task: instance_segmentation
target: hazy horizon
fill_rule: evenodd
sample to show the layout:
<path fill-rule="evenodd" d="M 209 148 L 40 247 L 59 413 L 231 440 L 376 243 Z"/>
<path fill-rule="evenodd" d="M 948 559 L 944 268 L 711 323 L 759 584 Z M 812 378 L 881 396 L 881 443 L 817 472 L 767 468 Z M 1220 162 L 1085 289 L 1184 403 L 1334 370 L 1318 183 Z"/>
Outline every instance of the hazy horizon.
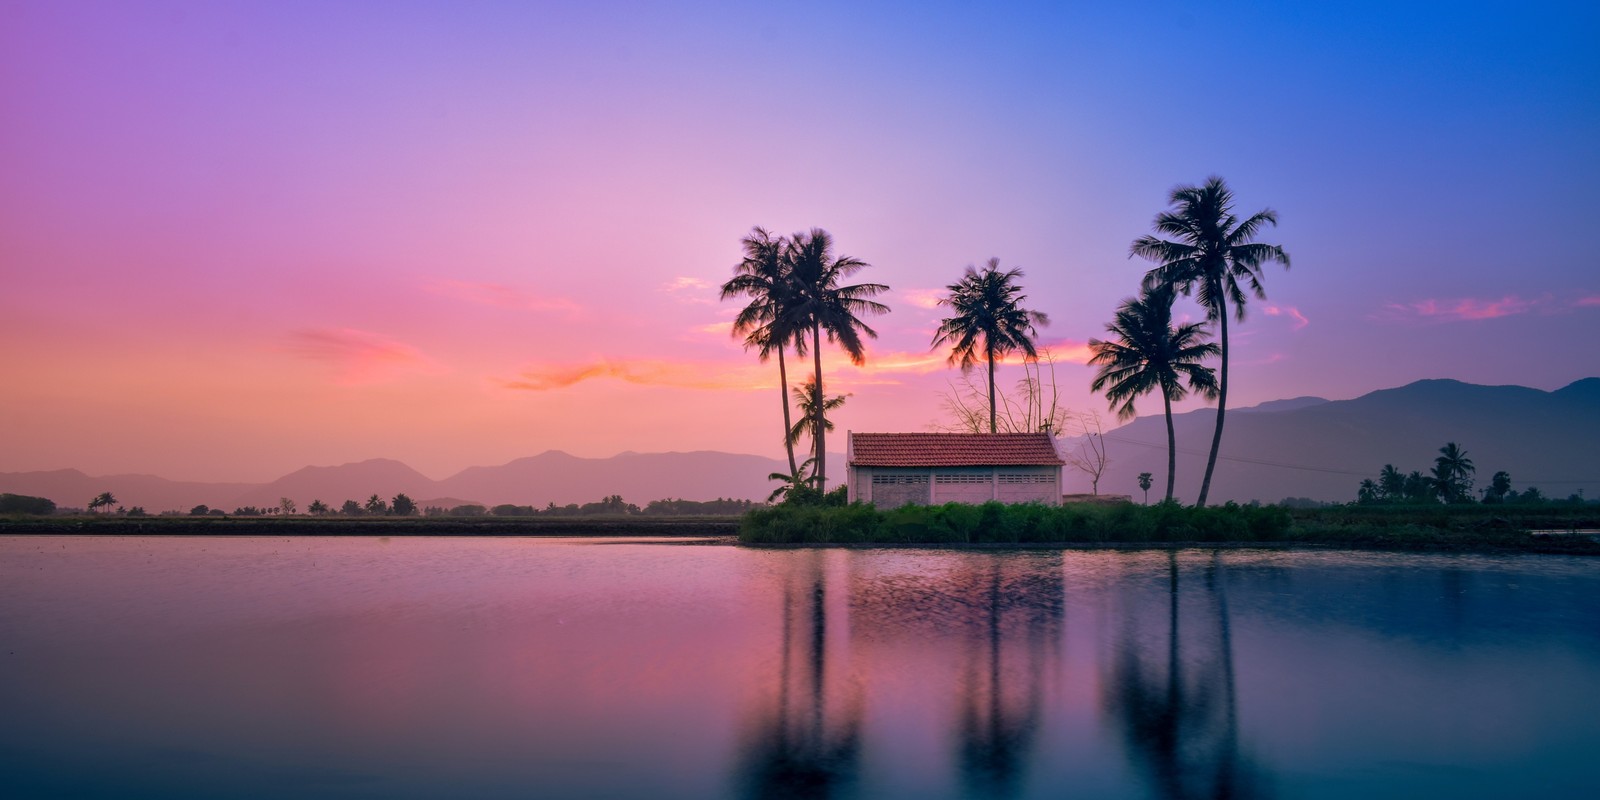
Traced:
<path fill-rule="evenodd" d="M 1085 350 L 1148 266 L 1126 255 L 1176 185 L 1225 176 L 1244 214 L 1273 207 L 1282 221 L 1259 237 L 1292 253 L 1294 269 L 1267 268 L 1265 299 L 1235 328 L 1230 408 L 1310 394 L 1337 401 L 1431 377 L 1553 390 L 1595 373 L 1592 344 L 1600 313 L 1600 275 L 1585 242 L 1589 188 L 1600 179 L 1599 7 L 1588 4 L 1290 7 L 992 8 L 696 5 L 686 7 L 103 3 L 12 2 L 0 38 L 0 171 L 1 357 L 13 372 L 0 401 L 0 472 L 77 468 L 92 475 L 147 473 L 179 480 L 264 482 L 307 465 L 394 458 L 431 477 L 557 449 L 577 455 L 704 450 L 781 457 L 775 371 L 727 335 L 737 303 L 715 301 L 749 228 L 830 230 L 842 251 L 872 264 L 859 277 L 892 286 L 862 369 L 827 351 L 827 390 L 854 394 L 833 418 L 839 430 L 921 430 L 941 415 L 938 393 L 957 375 L 928 344 L 942 311 L 931 302 L 965 267 L 993 256 L 1023 271 L 1028 304 L 1053 318 L 1039 338 L 1056 351 L 1063 404 L 1114 418 L 1089 390 Z M 1210 68 L 1191 69 L 1199 45 Z"/>

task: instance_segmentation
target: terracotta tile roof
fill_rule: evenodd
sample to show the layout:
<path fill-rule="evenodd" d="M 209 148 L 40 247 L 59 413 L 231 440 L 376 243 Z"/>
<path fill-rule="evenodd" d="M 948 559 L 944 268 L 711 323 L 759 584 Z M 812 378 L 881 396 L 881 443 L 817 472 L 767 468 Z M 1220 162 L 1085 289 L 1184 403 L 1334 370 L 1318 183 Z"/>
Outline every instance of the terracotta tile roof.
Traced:
<path fill-rule="evenodd" d="M 850 464 L 861 466 L 911 467 L 930 466 L 981 466 L 1064 465 L 1048 433 L 969 434 L 965 433 L 850 433 Z"/>

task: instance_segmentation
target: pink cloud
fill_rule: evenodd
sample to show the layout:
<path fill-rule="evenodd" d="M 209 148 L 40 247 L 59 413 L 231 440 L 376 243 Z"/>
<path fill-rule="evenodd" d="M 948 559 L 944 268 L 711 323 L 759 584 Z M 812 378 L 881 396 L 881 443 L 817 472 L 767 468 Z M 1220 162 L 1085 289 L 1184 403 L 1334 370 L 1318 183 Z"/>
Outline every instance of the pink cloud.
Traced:
<path fill-rule="evenodd" d="M 517 288 L 499 284 L 466 282 L 447 280 L 430 283 L 427 288 L 434 293 L 477 304 L 516 310 L 561 312 L 570 316 L 582 313 L 583 307 L 569 298 L 555 296 L 542 296 Z"/>
<path fill-rule="evenodd" d="M 910 289 L 902 292 L 906 302 L 913 306 L 928 309 L 936 308 L 940 299 L 946 294 L 944 289 Z"/>
<path fill-rule="evenodd" d="M 1600 307 L 1600 295 L 1587 295 L 1576 300 L 1575 305 L 1579 307 Z"/>
<path fill-rule="evenodd" d="M 677 276 L 671 281 L 662 285 L 661 289 L 674 297 L 677 301 L 698 304 L 711 304 L 718 301 L 718 285 L 697 277 L 687 276 Z"/>
<path fill-rule="evenodd" d="M 435 374 L 444 371 L 439 364 L 414 347 L 367 331 L 340 328 L 302 330 L 291 333 L 283 350 L 306 359 L 333 365 L 337 371 L 337 382 L 344 385 L 366 384 L 395 378 L 407 374 Z"/>
<path fill-rule="evenodd" d="M 1265 314 L 1272 317 L 1287 316 L 1292 320 L 1292 330 L 1299 330 L 1309 325 L 1309 321 L 1296 307 L 1268 305 L 1262 309 Z"/>
<path fill-rule="evenodd" d="M 566 388 L 588 380 L 610 379 L 638 385 L 699 389 L 755 389 L 776 385 L 765 367 L 746 366 L 646 359 L 599 359 L 588 363 L 535 365 L 525 368 L 514 378 L 493 380 L 502 388 L 529 391 L 548 391 Z"/>
<path fill-rule="evenodd" d="M 1549 302 L 1549 297 L 1526 299 L 1513 294 L 1496 299 L 1457 298 L 1449 299 L 1425 299 L 1408 303 L 1392 303 L 1385 306 L 1386 315 L 1394 318 L 1436 321 L 1475 321 L 1505 317 L 1529 312 L 1538 306 Z"/>

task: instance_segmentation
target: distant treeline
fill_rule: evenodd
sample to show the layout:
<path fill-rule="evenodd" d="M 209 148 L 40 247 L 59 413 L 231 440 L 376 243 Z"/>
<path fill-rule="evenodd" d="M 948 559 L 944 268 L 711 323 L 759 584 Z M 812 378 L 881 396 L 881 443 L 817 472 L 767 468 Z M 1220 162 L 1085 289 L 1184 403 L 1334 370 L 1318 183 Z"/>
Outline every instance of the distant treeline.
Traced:
<path fill-rule="evenodd" d="M 541 508 L 529 505 L 503 504 L 490 507 L 479 504 L 467 504 L 446 508 L 435 506 L 421 508 L 403 492 L 387 502 L 375 493 L 363 503 L 348 499 L 336 507 L 316 499 L 301 513 L 293 499 L 283 498 L 277 507 L 240 506 L 230 511 L 201 504 L 186 511 L 163 511 L 158 517 L 262 517 L 267 516 L 356 517 L 551 517 L 628 516 L 664 517 L 712 516 L 737 516 L 765 505 L 748 500 L 718 498 L 708 501 L 665 499 L 651 501 L 643 507 L 627 502 L 619 495 L 613 495 L 596 502 L 558 506 L 552 502 Z M 25 515 L 83 514 L 85 509 L 60 508 L 50 499 L 13 494 L 0 494 L 0 514 Z M 96 497 L 89 507 L 96 516 L 119 517 L 140 517 L 151 516 L 141 507 L 126 508 L 115 505 L 115 498 L 108 492 Z"/>
<path fill-rule="evenodd" d="M 552 502 L 542 509 L 529 505 L 502 504 L 487 508 L 481 505 L 463 505 L 448 509 L 429 507 L 424 511 L 427 516 L 468 517 L 472 516 L 525 517 L 638 516 L 738 516 L 763 505 L 747 500 L 717 498 L 710 501 L 697 501 L 678 499 L 664 499 L 651 501 L 642 508 L 635 504 L 626 502 L 617 494 L 596 502 L 558 506 Z"/>

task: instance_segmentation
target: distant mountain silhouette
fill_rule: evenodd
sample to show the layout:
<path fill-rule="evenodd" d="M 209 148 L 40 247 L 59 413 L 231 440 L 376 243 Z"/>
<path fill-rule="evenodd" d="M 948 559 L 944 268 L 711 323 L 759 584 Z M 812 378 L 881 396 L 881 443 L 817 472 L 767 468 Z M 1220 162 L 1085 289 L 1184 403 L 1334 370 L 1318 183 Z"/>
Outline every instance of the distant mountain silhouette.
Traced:
<path fill-rule="evenodd" d="M 1342 401 L 1319 401 L 1315 398 L 1276 401 L 1229 414 L 1212 489 L 1216 500 L 1275 502 L 1289 496 L 1331 501 L 1353 501 L 1361 478 L 1375 477 L 1384 464 L 1391 463 L 1403 471 L 1430 469 L 1439 447 L 1452 440 L 1465 448 L 1477 467 L 1476 486 L 1484 486 L 1496 470 L 1509 471 L 1515 489 L 1536 485 L 1548 496 L 1565 497 L 1581 488 L 1592 498 L 1600 489 L 1600 378 L 1585 378 L 1552 393 L 1520 386 L 1481 386 L 1453 380 L 1424 380 Z M 1153 473 L 1152 500 L 1164 491 L 1166 458 L 1164 418 L 1153 414 L 1106 433 L 1111 462 L 1100 483 L 1100 492 L 1141 495 L 1136 479 L 1139 472 Z M 1215 417 L 1213 408 L 1174 416 L 1179 451 L 1176 495 L 1191 503 L 1198 492 Z M 1087 480 L 1079 473 L 1069 473 L 1068 491 L 1087 491 Z"/>
<path fill-rule="evenodd" d="M 232 499 L 228 510 L 241 506 L 278 506 L 282 497 L 294 499 L 302 510 L 314 500 L 318 499 L 337 508 L 344 500 L 353 499 L 363 503 L 373 494 L 378 494 L 386 501 L 403 492 L 413 499 L 444 494 L 436 489 L 437 483 L 399 461 L 378 458 L 336 466 L 308 466 L 261 486 L 253 487 Z"/>
<path fill-rule="evenodd" d="M 151 513 L 167 510 L 187 510 L 200 503 L 229 511 L 242 506 L 276 507 L 284 496 L 294 500 L 301 511 L 318 499 L 336 508 L 348 499 L 363 502 L 374 493 L 387 500 L 403 491 L 422 507 L 476 503 L 488 506 L 507 503 L 538 506 L 593 502 L 615 493 L 640 506 L 657 499 L 711 500 L 720 497 L 763 500 L 777 484 L 766 479 L 769 473 L 786 471 L 786 463 L 764 457 L 707 451 L 680 453 L 624 453 L 608 458 L 582 458 L 556 450 L 493 467 L 472 467 L 438 482 L 396 460 L 374 459 L 341 465 L 305 467 L 266 484 L 177 482 L 149 475 L 89 476 L 76 469 L 0 474 L 0 492 L 46 497 L 63 507 L 83 507 L 98 493 L 110 490 L 124 507 L 142 506 Z M 842 458 L 830 457 L 830 464 L 842 478 Z"/>
<path fill-rule="evenodd" d="M 1484 486 L 1495 471 L 1508 470 L 1515 489 L 1536 485 L 1548 496 L 1564 497 L 1582 488 L 1589 497 L 1600 496 L 1600 378 L 1585 378 L 1553 392 L 1515 386 L 1479 386 L 1452 380 L 1425 380 L 1339 402 L 1304 396 L 1230 411 L 1212 493 L 1223 500 L 1275 502 L 1289 496 L 1350 502 L 1362 477 L 1375 477 L 1386 462 L 1408 471 L 1429 469 L 1440 445 L 1457 441 L 1477 465 L 1477 486 Z M 582 458 L 554 450 L 497 466 L 469 468 L 437 482 L 394 460 L 376 459 L 337 466 L 307 467 L 266 484 L 180 482 L 149 475 L 89 476 L 75 469 L 0 474 L 0 492 L 46 497 L 63 507 L 83 507 L 98 493 L 111 490 L 124 507 L 142 506 L 152 513 L 204 504 L 230 511 L 239 506 L 276 506 L 282 496 L 292 498 L 303 511 L 315 498 L 336 507 L 348 498 L 361 502 L 374 493 L 387 500 L 402 491 L 422 505 L 585 503 L 615 494 L 640 505 L 656 499 L 764 499 L 775 485 L 766 475 L 786 471 L 786 463 L 765 457 L 706 451 L 678 453 L 622 453 L 610 458 Z M 1148 470 L 1155 478 L 1150 497 L 1158 500 L 1165 488 L 1165 428 L 1161 415 L 1141 417 L 1106 434 L 1111 461 L 1099 485 L 1101 493 L 1141 495 L 1135 476 Z M 1215 417 L 1211 408 L 1175 416 L 1179 448 L 1177 497 L 1191 503 L 1198 491 Z M 845 477 L 842 455 L 829 454 L 829 477 L 835 487 Z M 1069 468 L 1066 491 L 1088 492 L 1088 479 Z M 1146 399 L 1147 409 L 1159 409 L 1159 402 Z"/>
<path fill-rule="evenodd" d="M 220 507 L 253 486 L 247 483 L 215 483 L 174 481 L 152 475 L 130 474 L 103 476 L 90 476 L 76 469 L 59 470 L 0 474 L 0 491 L 52 499 L 60 508 L 85 508 L 91 499 L 102 492 L 111 491 L 121 506 L 128 508 L 141 506 L 151 513 L 172 509 L 187 510 L 200 503 Z M 276 496 L 271 504 L 278 505 Z"/>

